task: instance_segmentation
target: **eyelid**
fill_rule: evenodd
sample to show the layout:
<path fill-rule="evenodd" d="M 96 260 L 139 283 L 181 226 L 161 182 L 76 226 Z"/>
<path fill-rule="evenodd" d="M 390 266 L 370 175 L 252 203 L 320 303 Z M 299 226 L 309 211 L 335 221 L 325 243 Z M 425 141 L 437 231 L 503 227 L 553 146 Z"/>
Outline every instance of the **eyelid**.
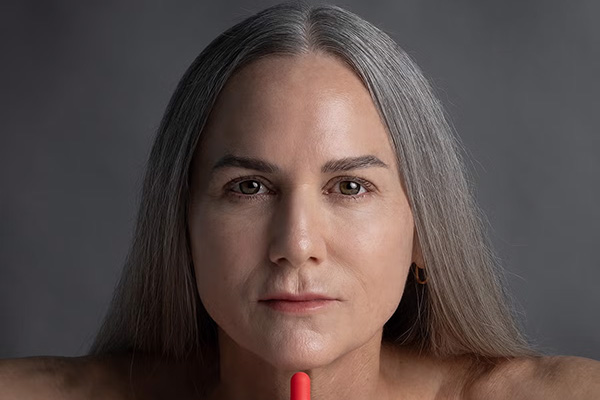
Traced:
<path fill-rule="evenodd" d="M 260 183 L 264 187 L 268 190 L 272 192 L 267 186 L 264 179 L 258 176 L 254 176 L 250 175 L 251 176 L 240 176 L 231 180 L 225 185 L 225 190 L 233 192 L 232 190 L 238 184 L 245 181 L 256 181 Z M 235 192 L 233 193 L 239 194 L 243 197 L 249 197 L 258 196 L 258 194 L 251 195 L 247 195 L 239 192 Z"/>
<path fill-rule="evenodd" d="M 342 176 L 334 178 L 335 182 L 334 183 L 336 184 L 345 181 L 351 181 L 359 183 L 359 184 L 367 190 L 367 194 L 368 192 L 372 192 L 377 189 L 376 188 L 374 184 L 367 180 L 366 179 L 355 176 Z M 351 197 L 351 195 L 344 195 L 344 197 Z M 358 197 L 363 196 L 358 194 Z"/>
<path fill-rule="evenodd" d="M 269 185 L 265 184 L 265 181 L 270 183 L 269 181 L 259 176 L 253 175 L 246 175 L 242 176 L 239 176 L 229 181 L 225 186 L 226 194 L 233 193 L 233 196 L 247 200 L 249 200 L 269 194 L 273 194 L 272 190 L 268 188 Z M 345 181 L 352 181 L 358 183 L 366 190 L 364 193 L 356 195 L 348 195 L 338 192 L 333 193 L 340 196 L 346 200 L 358 200 L 377 190 L 376 186 L 368 180 L 357 176 L 347 176 L 338 176 L 329 181 L 335 184 Z M 245 194 L 232 190 L 237 184 L 249 180 L 258 182 L 267 189 L 270 193 L 256 194 Z"/>

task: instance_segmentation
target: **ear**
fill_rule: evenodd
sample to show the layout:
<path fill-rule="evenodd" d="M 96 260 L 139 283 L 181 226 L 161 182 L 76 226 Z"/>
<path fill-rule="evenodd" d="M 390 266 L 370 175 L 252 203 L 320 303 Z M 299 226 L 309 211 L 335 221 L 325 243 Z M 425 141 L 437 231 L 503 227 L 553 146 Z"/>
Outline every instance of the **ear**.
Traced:
<path fill-rule="evenodd" d="M 422 267 L 420 268 L 426 267 L 425 265 L 421 247 L 419 238 L 417 232 L 416 227 L 414 228 L 413 237 L 412 262 L 416 263 L 418 267 Z"/>

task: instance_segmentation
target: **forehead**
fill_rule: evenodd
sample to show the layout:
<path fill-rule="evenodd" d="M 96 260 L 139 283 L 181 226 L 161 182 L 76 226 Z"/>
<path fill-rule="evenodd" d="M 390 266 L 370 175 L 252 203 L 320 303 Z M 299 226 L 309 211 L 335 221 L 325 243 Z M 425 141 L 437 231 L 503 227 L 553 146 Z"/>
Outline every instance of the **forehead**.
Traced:
<path fill-rule="evenodd" d="M 201 138 L 202 144 L 198 150 L 204 165 L 226 154 L 239 154 L 265 158 L 282 165 L 309 160 L 317 162 L 326 159 L 374 154 L 390 165 L 395 165 L 395 158 L 388 135 L 368 91 L 352 70 L 341 61 L 334 57 L 320 54 L 309 54 L 300 56 L 270 56 L 251 63 L 234 74 L 219 94 Z"/>

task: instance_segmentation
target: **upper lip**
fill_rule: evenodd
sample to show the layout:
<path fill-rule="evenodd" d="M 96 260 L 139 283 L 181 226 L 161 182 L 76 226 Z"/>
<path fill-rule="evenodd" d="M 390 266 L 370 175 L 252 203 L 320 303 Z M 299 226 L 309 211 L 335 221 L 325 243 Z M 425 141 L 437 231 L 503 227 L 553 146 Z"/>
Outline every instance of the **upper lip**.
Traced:
<path fill-rule="evenodd" d="M 291 301 L 299 301 L 322 300 L 336 300 L 330 296 L 318 293 L 307 293 L 309 292 L 295 294 L 291 293 L 283 292 L 279 292 L 268 295 L 260 299 L 260 301 L 276 300 Z"/>

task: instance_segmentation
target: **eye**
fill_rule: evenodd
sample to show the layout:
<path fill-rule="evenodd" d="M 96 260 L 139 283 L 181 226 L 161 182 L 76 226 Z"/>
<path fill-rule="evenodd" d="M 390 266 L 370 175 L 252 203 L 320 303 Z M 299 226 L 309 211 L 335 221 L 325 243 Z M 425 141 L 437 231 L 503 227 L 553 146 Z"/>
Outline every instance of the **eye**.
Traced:
<path fill-rule="evenodd" d="M 361 188 L 360 184 L 354 181 L 340 181 L 339 184 L 340 190 L 342 194 L 352 195 L 356 195 L 360 193 Z"/>
<path fill-rule="evenodd" d="M 236 179 L 235 179 L 228 184 L 228 188 L 230 192 L 239 197 L 247 198 L 266 193 L 270 192 L 261 181 L 252 177 L 241 177 Z M 261 193 L 260 191 L 261 189 L 265 190 Z"/>
<path fill-rule="evenodd" d="M 251 176 L 243 176 L 232 180 L 226 186 L 226 193 L 239 199 L 247 200 L 258 199 L 266 200 L 265 195 L 274 194 L 276 193 L 267 188 L 260 178 Z M 343 200 L 359 200 L 365 197 L 374 190 L 374 185 L 362 178 L 349 176 L 344 176 L 334 179 L 333 187 L 340 189 L 324 192 L 331 193 Z"/>
<path fill-rule="evenodd" d="M 341 177 L 336 180 L 334 187 L 339 187 L 339 194 L 344 198 L 355 200 L 359 199 L 363 197 L 373 190 L 373 185 L 369 182 L 363 179 L 356 177 Z"/>

